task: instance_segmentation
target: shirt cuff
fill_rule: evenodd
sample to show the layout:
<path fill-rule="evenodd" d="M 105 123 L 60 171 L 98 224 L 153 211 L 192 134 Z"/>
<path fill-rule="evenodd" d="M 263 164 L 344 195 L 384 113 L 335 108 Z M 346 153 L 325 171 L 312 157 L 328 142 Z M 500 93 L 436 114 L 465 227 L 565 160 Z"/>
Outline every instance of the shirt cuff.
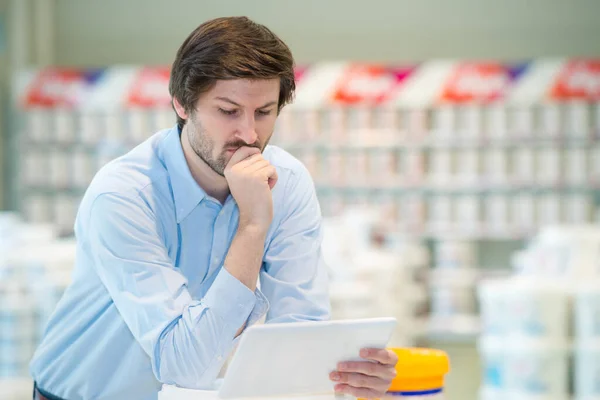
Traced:
<path fill-rule="evenodd" d="M 232 275 L 223 267 L 218 274 L 216 278 L 204 297 L 203 302 L 207 308 L 220 317 L 226 324 L 226 331 L 232 338 L 242 325 L 247 322 L 257 302 L 257 296 L 251 290 Z"/>
<path fill-rule="evenodd" d="M 254 324 L 264 316 L 267 312 L 269 308 L 269 304 L 268 300 L 261 291 L 257 288 L 255 291 L 256 300 L 256 304 L 249 317 L 245 326 L 244 325 L 244 330 L 248 328 Z M 243 330 L 238 336 L 234 338 L 233 343 L 233 347 L 236 348 L 242 336 Z"/>
<path fill-rule="evenodd" d="M 269 302 L 262 292 L 257 288 L 254 293 L 256 301 L 255 305 L 247 321 L 247 328 L 254 324 L 259 320 L 266 314 L 269 309 Z"/>

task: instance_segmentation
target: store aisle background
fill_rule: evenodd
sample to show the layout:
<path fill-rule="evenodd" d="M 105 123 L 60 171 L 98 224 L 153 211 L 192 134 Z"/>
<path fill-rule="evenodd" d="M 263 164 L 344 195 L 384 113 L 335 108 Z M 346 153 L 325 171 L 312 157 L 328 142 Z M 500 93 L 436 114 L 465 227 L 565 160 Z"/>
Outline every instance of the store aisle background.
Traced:
<path fill-rule="evenodd" d="M 0 0 L 0 6 L 0 112 L 0 209 L 15 209 L 19 207 L 15 189 L 18 185 L 14 166 L 10 162 L 15 139 L 13 134 L 17 116 L 11 104 L 11 73 L 26 67 L 42 67 L 52 65 L 76 67 L 97 67 L 128 64 L 137 65 L 169 65 L 180 43 L 193 28 L 206 19 L 228 15 L 246 15 L 268 26 L 283 38 L 291 48 L 299 64 L 338 60 L 394 63 L 427 61 L 433 59 L 464 59 L 516 61 L 550 57 L 600 57 L 600 2 L 593 0 L 576 0 L 572 1 L 546 0 L 487 2 L 473 0 L 441 1 L 374 0 L 367 2 L 335 0 L 328 1 L 236 0 L 229 1 L 207 0 L 103 0 Z M 449 400 L 474 400 L 481 380 L 480 362 L 473 337 L 438 337 L 429 344 L 449 351 L 454 369 L 448 380 Z M 508 269 L 512 252 L 523 244 L 485 243 L 480 249 L 479 257 L 494 267 L 503 266 Z"/>

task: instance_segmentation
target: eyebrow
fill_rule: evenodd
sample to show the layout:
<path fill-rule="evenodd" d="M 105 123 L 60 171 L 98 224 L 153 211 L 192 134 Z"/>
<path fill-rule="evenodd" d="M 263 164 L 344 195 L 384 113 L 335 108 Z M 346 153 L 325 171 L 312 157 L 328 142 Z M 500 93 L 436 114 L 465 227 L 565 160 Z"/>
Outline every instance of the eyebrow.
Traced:
<path fill-rule="evenodd" d="M 241 108 L 242 106 L 234 101 L 226 97 L 216 97 L 217 100 L 220 100 L 229 103 L 233 105 Z M 259 109 L 263 109 L 277 104 L 277 101 L 271 101 L 260 107 L 257 108 Z"/>

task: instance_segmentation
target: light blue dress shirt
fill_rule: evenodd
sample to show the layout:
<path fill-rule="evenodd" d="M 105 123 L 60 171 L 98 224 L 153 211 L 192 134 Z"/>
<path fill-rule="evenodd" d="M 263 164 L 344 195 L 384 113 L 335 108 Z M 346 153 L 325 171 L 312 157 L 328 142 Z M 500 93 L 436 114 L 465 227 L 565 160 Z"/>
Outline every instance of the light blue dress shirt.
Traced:
<path fill-rule="evenodd" d="M 205 193 L 193 179 L 184 157 L 178 129 L 174 127 L 157 133 L 127 154 L 109 163 L 97 174 L 82 200 L 75 224 L 77 251 L 73 280 L 53 313 L 42 341 L 31 363 L 31 374 L 42 390 L 69 400 L 87 399 L 156 399 L 162 383 L 192 388 L 205 388 L 212 385 L 236 341 L 235 334 L 244 323 L 250 325 L 266 314 L 267 323 L 329 319 L 330 314 L 326 270 L 321 253 L 321 214 L 311 177 L 302 164 L 280 148 L 268 145 L 263 154 L 277 170 L 279 179 L 273 190 L 274 217 L 265 242 L 259 289 L 253 292 L 226 271 L 223 263 L 237 229 L 239 212 L 235 201 L 231 196 L 222 204 Z"/>

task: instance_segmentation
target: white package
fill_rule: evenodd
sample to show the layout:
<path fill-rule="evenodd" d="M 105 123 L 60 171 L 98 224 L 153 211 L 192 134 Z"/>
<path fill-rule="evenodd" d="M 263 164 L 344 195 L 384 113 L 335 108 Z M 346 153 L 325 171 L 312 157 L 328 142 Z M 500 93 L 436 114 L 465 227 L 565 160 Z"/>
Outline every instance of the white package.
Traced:
<path fill-rule="evenodd" d="M 499 395 L 503 395 L 506 390 L 506 350 L 503 337 L 494 336 L 486 336 L 487 332 L 478 338 L 477 348 L 481 359 L 483 374 L 482 381 L 483 387 L 480 392 L 485 398 L 494 397 Z M 503 400 L 507 397 L 500 397 Z"/>
<path fill-rule="evenodd" d="M 522 277 L 511 280 L 510 291 L 506 295 L 506 308 L 507 326 L 510 336 L 536 338 L 548 340 L 563 341 L 569 336 L 569 312 L 570 308 L 568 292 L 564 285 L 559 282 L 547 282 L 539 279 Z"/>
<path fill-rule="evenodd" d="M 455 204 L 456 212 L 455 224 L 460 231 L 476 231 L 480 228 L 481 220 L 480 216 L 481 212 L 480 202 L 478 197 L 474 195 L 463 195 L 465 196 L 458 197 Z"/>
<path fill-rule="evenodd" d="M 466 105 L 459 108 L 459 113 L 458 130 L 462 136 L 471 140 L 475 140 L 480 138 L 481 133 L 482 129 L 482 111 L 480 107 L 473 105 Z"/>
<path fill-rule="evenodd" d="M 492 149 L 484 152 L 484 158 L 486 181 L 490 183 L 505 183 L 507 180 L 507 175 L 508 159 L 506 151 L 502 149 Z"/>
<path fill-rule="evenodd" d="M 328 217 L 339 215 L 342 211 L 344 207 L 344 198 L 341 193 L 335 191 L 331 192 L 319 194 L 319 201 L 323 216 Z"/>
<path fill-rule="evenodd" d="M 410 196 L 404 196 L 399 198 L 397 207 L 399 218 L 399 222 L 402 227 L 410 232 L 419 232 L 423 231 L 426 219 L 426 205 L 423 196 L 417 195 Z"/>
<path fill-rule="evenodd" d="M 363 106 L 347 108 L 347 116 L 348 124 L 347 122 L 348 131 L 368 131 L 373 129 L 373 112 L 371 107 Z"/>
<path fill-rule="evenodd" d="M 97 144 L 103 135 L 104 128 L 101 125 L 101 119 L 97 114 L 84 112 L 80 115 L 79 138 L 79 142 L 87 144 Z"/>
<path fill-rule="evenodd" d="M 549 147 L 539 151 L 537 158 L 537 168 L 538 174 L 537 179 L 543 184 L 553 184 L 557 183 L 560 177 L 560 169 L 561 169 L 559 148 L 553 147 Z"/>
<path fill-rule="evenodd" d="M 564 205 L 565 208 L 564 213 L 566 223 L 578 224 L 585 223 L 590 221 L 590 213 L 592 206 L 592 200 L 589 195 L 581 194 L 574 194 L 565 196 Z"/>
<path fill-rule="evenodd" d="M 593 184 L 600 184 L 600 145 L 594 145 L 590 147 L 589 167 L 590 169 L 589 176 Z"/>
<path fill-rule="evenodd" d="M 533 120 L 533 113 L 531 108 L 527 107 L 523 107 L 512 110 L 511 118 L 511 136 L 523 137 L 524 136 L 530 136 L 534 133 Z"/>
<path fill-rule="evenodd" d="M 575 330 L 574 334 L 578 341 L 582 343 L 589 342 L 600 343 L 600 281 L 595 281 L 597 282 L 584 284 L 578 287 L 575 293 L 575 308 L 574 312 Z"/>
<path fill-rule="evenodd" d="M 321 118 L 327 116 L 327 112 L 322 114 L 319 109 L 290 109 L 291 113 L 291 118 L 292 124 L 290 132 L 285 133 L 290 142 L 297 143 L 317 138 L 321 128 Z M 324 128 L 327 125 L 323 125 Z"/>
<path fill-rule="evenodd" d="M 452 200 L 450 196 L 439 195 L 435 196 L 432 196 L 429 201 L 429 210 L 428 214 L 429 218 L 429 225 L 433 231 L 442 230 L 446 230 L 450 228 L 452 223 Z"/>
<path fill-rule="evenodd" d="M 488 386 L 484 385 L 479 388 L 477 400 L 507 400 L 507 395 L 504 390 L 499 390 L 493 387 Z"/>
<path fill-rule="evenodd" d="M 54 213 L 54 221 L 62 233 L 68 233 L 72 232 L 79 203 L 79 199 L 74 198 L 66 195 L 57 195 L 53 203 Z"/>
<path fill-rule="evenodd" d="M 406 132 L 400 130 L 400 114 L 398 110 L 394 108 L 383 105 L 372 109 L 373 114 L 372 118 L 373 128 L 379 131 L 387 132 L 392 133 L 396 137 L 403 136 Z"/>
<path fill-rule="evenodd" d="M 25 197 L 23 210 L 25 214 L 26 219 L 30 222 L 41 223 L 50 222 L 51 218 L 51 205 L 50 201 L 47 196 L 30 195 Z"/>
<path fill-rule="evenodd" d="M 565 176 L 567 184 L 576 185 L 581 185 L 587 182 L 587 160 L 585 148 L 574 148 L 566 150 L 565 164 L 566 162 L 566 171 Z"/>
<path fill-rule="evenodd" d="M 70 164 L 71 180 L 71 186 L 75 186 L 81 188 L 85 188 L 91 182 L 94 173 L 93 168 L 93 160 L 91 154 L 82 149 L 74 149 L 70 156 L 71 166 Z"/>
<path fill-rule="evenodd" d="M 53 139 L 50 135 L 52 128 L 51 129 L 52 123 L 51 114 L 48 110 L 34 109 L 27 112 L 27 135 L 29 140 L 36 143 L 45 143 Z"/>
<path fill-rule="evenodd" d="M 298 158 L 308 170 L 311 176 L 315 182 L 321 182 L 322 178 L 320 174 L 319 162 L 319 158 L 316 152 L 311 149 L 303 151 L 297 155 Z"/>
<path fill-rule="evenodd" d="M 600 136 L 600 102 L 599 102 L 595 104 L 595 108 L 594 115 L 595 113 L 594 133 L 593 133 L 595 137 L 596 137 Z"/>
<path fill-rule="evenodd" d="M 344 162 L 345 160 L 344 170 L 345 180 L 349 186 L 354 186 L 368 184 L 371 182 L 367 182 L 367 176 L 368 160 L 366 151 L 359 149 L 354 149 L 345 153 Z"/>
<path fill-rule="evenodd" d="M 49 170 L 50 164 L 47 152 L 34 150 L 33 149 L 28 151 L 24 154 L 21 174 L 23 182 L 26 186 L 46 186 L 49 179 Z"/>
<path fill-rule="evenodd" d="M 507 334 L 510 327 L 510 319 L 507 313 L 507 295 L 510 291 L 510 280 L 488 279 L 479 282 L 477 288 L 477 295 L 479 300 L 481 324 L 481 330 L 483 335 L 494 336 L 500 337 Z"/>
<path fill-rule="evenodd" d="M 488 229 L 492 231 L 503 231 L 507 230 L 509 221 L 508 198 L 502 195 L 491 195 L 486 198 L 485 209 L 485 221 Z"/>
<path fill-rule="evenodd" d="M 503 106 L 499 105 L 493 105 L 488 108 L 487 117 L 487 124 L 486 128 L 489 137 L 493 139 L 502 139 L 506 138 L 507 134 L 507 114 L 506 110 Z"/>
<path fill-rule="evenodd" d="M 541 121 L 540 122 L 540 135 L 543 137 L 557 137 L 561 132 L 560 105 L 556 104 L 548 104 L 541 107 L 540 112 Z"/>
<path fill-rule="evenodd" d="M 401 170 L 405 173 L 404 177 L 409 184 L 421 184 L 423 180 L 424 172 L 424 159 L 422 151 L 418 150 L 410 150 L 405 153 L 404 163 L 405 161 L 405 167 Z"/>
<path fill-rule="evenodd" d="M 512 394 L 520 394 L 526 396 L 548 396 L 545 398 L 562 398 L 568 396 L 569 390 L 568 384 L 569 376 L 569 346 L 564 342 L 560 342 L 525 340 L 511 340 L 505 342 L 506 362 L 506 382 L 507 390 Z M 510 396 L 511 400 L 516 397 Z"/>
<path fill-rule="evenodd" d="M 391 193 L 385 192 L 372 195 L 369 202 L 375 209 L 379 211 L 380 219 L 382 224 L 391 224 L 395 225 L 394 223 L 398 218 L 397 202 L 395 196 Z"/>
<path fill-rule="evenodd" d="M 293 143 L 294 136 L 292 133 L 295 131 L 294 126 L 294 109 L 290 107 L 284 107 L 279 114 L 276 121 L 274 132 L 274 134 L 271 140 L 271 143 L 276 144 L 284 148 L 288 145 Z M 298 140 L 300 135 L 296 135 L 295 139 Z"/>
<path fill-rule="evenodd" d="M 327 162 L 328 179 L 329 183 L 335 186 L 343 184 L 345 175 L 344 172 L 344 158 L 342 154 L 338 151 L 328 151 L 325 155 Z"/>
<path fill-rule="evenodd" d="M 69 159 L 64 151 L 56 149 L 52 149 L 49 154 L 49 166 L 51 177 L 51 184 L 55 187 L 61 188 L 65 188 L 69 186 L 70 175 L 69 172 Z"/>
<path fill-rule="evenodd" d="M 513 196 L 511 200 L 512 204 L 511 217 L 512 215 L 512 224 L 514 228 L 523 231 L 528 232 L 534 229 L 536 218 L 536 212 L 534 196 L 527 193 L 521 193 Z"/>
<path fill-rule="evenodd" d="M 397 173 L 398 171 L 398 161 L 395 151 L 390 149 L 378 149 L 380 148 L 369 151 L 368 156 L 369 164 L 368 168 L 369 174 L 369 184 L 374 184 L 381 185 L 392 184 L 397 181 L 398 177 Z"/>
<path fill-rule="evenodd" d="M 512 173 L 512 179 L 516 182 L 520 184 L 529 184 L 535 181 L 534 175 L 535 163 L 534 157 L 534 153 L 532 149 L 525 147 L 520 147 L 515 149 L 514 156 L 514 167 Z"/>
<path fill-rule="evenodd" d="M 348 131 L 348 127 L 346 121 L 346 113 L 344 108 L 337 106 L 329 108 L 327 111 L 329 119 L 329 133 L 331 142 L 335 144 L 340 143 L 345 143 Z M 316 137 L 316 132 L 311 129 L 309 133 L 310 137 Z M 308 116 L 309 118 L 311 114 L 309 112 Z M 312 122 L 310 126 L 314 125 Z"/>
<path fill-rule="evenodd" d="M 576 399 L 581 400 L 600 399 L 600 342 L 596 341 L 587 343 L 581 342 L 576 344 L 575 353 L 575 366 L 574 383 Z"/>
<path fill-rule="evenodd" d="M 124 117 L 126 122 L 127 138 L 133 143 L 140 143 L 144 140 L 150 135 L 149 128 L 147 125 L 147 119 L 145 111 L 138 108 L 128 109 Z"/>
<path fill-rule="evenodd" d="M 74 112 L 64 109 L 56 109 L 53 114 L 54 118 L 54 141 L 60 143 L 70 143 L 74 141 L 74 123 L 75 117 Z"/>
<path fill-rule="evenodd" d="M 452 139 L 456 133 L 456 111 L 454 107 L 445 105 L 434 110 L 434 125 L 433 130 L 436 138 L 446 140 Z"/>
<path fill-rule="evenodd" d="M 552 225 L 557 223 L 561 220 L 560 203 L 560 199 L 558 195 L 548 194 L 546 195 L 538 196 L 538 208 L 537 212 L 538 218 L 538 222 L 541 226 L 548 225 Z"/>
<path fill-rule="evenodd" d="M 586 103 L 582 102 L 574 102 L 567 105 L 566 112 L 566 124 L 565 129 L 568 137 L 584 138 L 588 136 L 590 125 L 588 108 Z"/>
<path fill-rule="evenodd" d="M 405 115 L 407 115 L 407 129 L 410 137 L 419 141 L 423 139 L 427 131 L 428 126 L 427 121 L 427 113 L 423 110 L 416 109 L 407 111 L 406 111 Z"/>
<path fill-rule="evenodd" d="M 122 126 L 122 118 L 121 114 L 111 112 L 104 115 L 104 119 L 105 133 L 104 137 L 111 142 L 119 142 L 123 141 L 130 143 L 137 144 L 146 139 L 152 132 L 144 131 L 146 132 L 138 132 L 138 135 L 129 136 L 124 134 Z M 147 119 L 149 114 L 143 113 L 143 117 Z M 137 141 L 132 142 L 132 138 Z"/>
<path fill-rule="evenodd" d="M 447 150 L 433 150 L 430 155 L 430 170 L 429 172 L 432 183 L 438 185 L 448 185 L 450 182 L 452 174 L 452 153 Z"/>
<path fill-rule="evenodd" d="M 459 179 L 463 184 L 469 185 L 473 185 L 477 183 L 480 176 L 480 152 L 474 149 L 470 149 L 457 152 L 455 161 L 456 165 L 456 172 Z"/>

